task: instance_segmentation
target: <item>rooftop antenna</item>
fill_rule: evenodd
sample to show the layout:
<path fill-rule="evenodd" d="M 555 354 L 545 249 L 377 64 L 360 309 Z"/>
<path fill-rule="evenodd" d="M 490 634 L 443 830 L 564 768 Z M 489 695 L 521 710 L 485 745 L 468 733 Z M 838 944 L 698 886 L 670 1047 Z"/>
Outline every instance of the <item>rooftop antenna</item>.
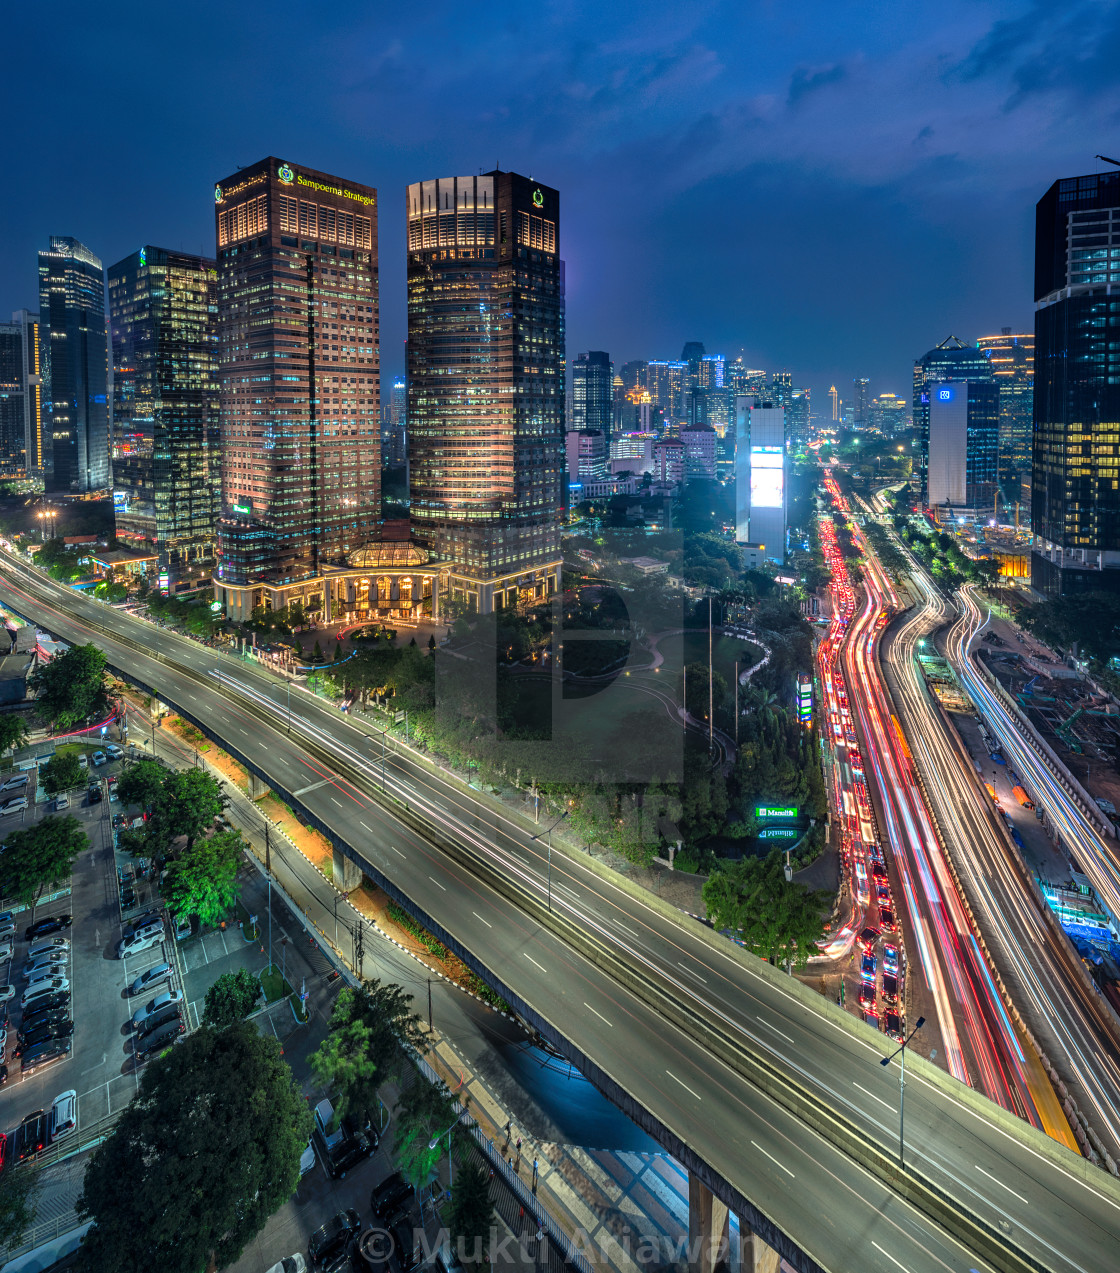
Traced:
<path fill-rule="evenodd" d="M 1094 157 L 1115 166 L 1120 167 L 1120 161 L 1103 155 L 1098 154 Z"/>

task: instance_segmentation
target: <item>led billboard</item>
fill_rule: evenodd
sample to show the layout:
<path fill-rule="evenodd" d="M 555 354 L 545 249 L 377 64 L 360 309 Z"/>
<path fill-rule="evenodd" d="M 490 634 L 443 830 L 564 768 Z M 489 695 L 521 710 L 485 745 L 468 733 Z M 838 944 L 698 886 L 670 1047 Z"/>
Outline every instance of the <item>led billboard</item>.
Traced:
<path fill-rule="evenodd" d="M 750 509 L 783 508 L 784 470 L 784 448 L 771 446 L 752 446 L 750 452 Z"/>

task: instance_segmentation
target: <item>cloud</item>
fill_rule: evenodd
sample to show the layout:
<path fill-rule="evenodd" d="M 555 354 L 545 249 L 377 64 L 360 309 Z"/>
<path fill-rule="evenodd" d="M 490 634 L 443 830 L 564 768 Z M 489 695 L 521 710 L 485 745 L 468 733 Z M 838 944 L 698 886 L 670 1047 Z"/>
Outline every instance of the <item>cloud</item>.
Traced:
<path fill-rule="evenodd" d="M 787 103 L 790 107 L 795 107 L 803 98 L 827 86 L 836 84 L 847 78 L 847 70 L 841 63 L 834 63 L 829 66 L 812 68 L 804 67 L 797 67 L 792 74 Z"/>

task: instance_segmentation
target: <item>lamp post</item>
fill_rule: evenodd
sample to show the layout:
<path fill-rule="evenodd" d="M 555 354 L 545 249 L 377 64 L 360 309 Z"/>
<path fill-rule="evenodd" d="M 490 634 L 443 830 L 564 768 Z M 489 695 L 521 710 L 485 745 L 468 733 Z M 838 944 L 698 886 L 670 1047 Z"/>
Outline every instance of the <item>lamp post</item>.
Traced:
<path fill-rule="evenodd" d="M 898 1049 L 880 1062 L 883 1067 L 887 1067 L 896 1055 L 900 1058 L 900 1115 L 899 1138 L 899 1152 L 900 1166 L 904 1166 L 904 1096 L 905 1074 L 905 1051 L 907 1045 L 917 1032 L 924 1024 L 924 1017 L 919 1017 L 915 1025 L 908 1035 L 904 1036 Z"/>
<path fill-rule="evenodd" d="M 428 1146 L 429 1150 L 436 1150 L 445 1134 L 448 1138 L 449 1170 L 449 1194 L 453 1184 L 453 1159 L 451 1151 L 451 1134 L 462 1118 L 463 1111 L 460 1110 L 451 1124 L 435 1136 L 430 1139 Z"/>
<path fill-rule="evenodd" d="M 553 829 L 569 816 L 570 810 L 565 810 L 547 830 L 545 833 L 539 833 L 531 838 L 531 842 L 537 840 L 543 835 L 547 835 L 548 857 L 547 891 L 548 901 L 548 909 L 551 913 L 551 836 Z"/>

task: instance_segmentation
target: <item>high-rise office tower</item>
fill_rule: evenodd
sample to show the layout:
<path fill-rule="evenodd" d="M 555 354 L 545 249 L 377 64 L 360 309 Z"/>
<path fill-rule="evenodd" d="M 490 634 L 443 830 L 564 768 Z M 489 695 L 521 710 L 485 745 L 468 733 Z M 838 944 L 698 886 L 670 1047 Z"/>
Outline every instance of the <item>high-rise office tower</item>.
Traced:
<path fill-rule="evenodd" d="M 103 270 L 101 261 L 84 245 L 72 237 L 51 236 L 49 249 L 38 254 L 45 424 L 42 469 L 46 492 L 87 492 L 107 489 L 110 481 L 107 387 L 108 375 Z"/>
<path fill-rule="evenodd" d="M 885 438 L 893 438 L 904 434 L 908 425 L 907 416 L 909 408 L 907 401 L 892 393 L 882 393 L 873 399 L 868 409 L 868 419 L 869 427 L 878 430 Z"/>
<path fill-rule="evenodd" d="M 764 405 L 746 395 L 739 395 L 735 399 L 736 422 L 736 543 L 755 546 L 761 559 L 784 565 L 785 529 L 785 409 L 779 406 Z"/>
<path fill-rule="evenodd" d="M 966 345 L 954 336 L 950 336 L 915 361 L 913 373 L 913 421 L 917 436 L 918 450 L 915 477 L 920 484 L 922 499 L 926 500 L 928 488 L 928 466 L 930 385 L 951 382 L 992 382 L 991 367 L 986 356 L 975 347 Z"/>
<path fill-rule="evenodd" d="M 25 444 L 25 382 L 23 358 L 23 332 L 20 324 L 14 323 L 0 323 L 0 474 L 7 476 L 22 475 L 25 471 L 24 448 Z"/>
<path fill-rule="evenodd" d="M 711 427 L 702 423 L 697 423 L 681 429 L 680 438 L 684 453 L 686 481 L 715 479 L 717 472 L 717 435 Z"/>
<path fill-rule="evenodd" d="M 840 418 L 840 402 L 838 392 L 834 384 L 830 387 L 829 394 L 831 413 L 831 421 L 838 422 Z"/>
<path fill-rule="evenodd" d="M 214 189 L 218 277 L 219 361 L 222 456 L 222 506 L 216 591 L 232 617 L 243 618 L 268 594 L 274 607 L 298 598 L 309 613 L 330 609 L 321 574 L 377 537 L 380 523 L 379 351 L 376 189 L 269 156 L 217 183 Z"/>
<path fill-rule="evenodd" d="M 786 407 L 791 399 L 793 389 L 791 372 L 784 371 L 773 373 L 769 382 L 764 388 L 762 396 L 775 406 Z"/>
<path fill-rule="evenodd" d="M 688 364 L 683 361 L 649 361 L 646 370 L 646 385 L 653 405 L 660 409 L 666 421 L 678 422 L 684 417 L 685 405 L 685 394 L 688 388 Z"/>
<path fill-rule="evenodd" d="M 811 389 L 794 387 L 791 391 L 790 397 L 786 410 L 786 427 L 791 447 L 802 447 L 808 442 L 811 418 Z"/>
<path fill-rule="evenodd" d="M 220 499 L 220 454 L 218 420 L 218 331 L 216 262 L 211 259 L 146 245 L 109 268 L 108 279 L 113 380 L 112 448 L 114 507 L 117 536 L 144 552 L 157 554 L 159 575 L 169 584 L 200 581 L 213 570 Z"/>
<path fill-rule="evenodd" d="M 994 379 L 1000 391 L 1000 452 L 1001 468 L 1018 473 L 1029 471 L 1033 422 L 1034 371 L 1034 334 L 1013 334 L 1011 327 L 1003 327 L 999 336 L 983 336 L 978 338 L 977 347 L 988 355 Z"/>
<path fill-rule="evenodd" d="M 1036 206 L 1035 309 L 1035 377 L 1032 464 L 1032 584 L 1051 597 L 1095 589 L 1120 591 L 1120 171 L 1055 181 Z"/>
<path fill-rule="evenodd" d="M 41 475 L 45 424 L 43 384 L 43 353 L 39 313 L 23 309 L 12 312 L 12 322 L 21 329 L 21 357 L 23 381 L 25 471 L 30 475 Z"/>
<path fill-rule="evenodd" d="M 559 587 L 564 457 L 564 301 L 558 191 L 517 174 L 496 170 L 480 176 L 449 177 L 414 183 L 407 188 L 408 404 L 411 520 L 414 534 L 432 554 L 448 564 L 445 586 L 480 613 L 548 596 Z"/>
<path fill-rule="evenodd" d="M 854 427 L 858 430 L 866 429 L 868 425 L 867 413 L 870 402 L 869 378 L 853 378 L 853 415 Z"/>
<path fill-rule="evenodd" d="M 725 366 L 725 380 L 733 398 L 742 395 L 751 396 L 761 394 L 766 378 L 766 373 L 763 369 L 748 368 L 741 355 Z M 732 411 L 734 406 L 732 401 Z"/>
<path fill-rule="evenodd" d="M 999 387 L 989 380 L 985 381 L 933 383 L 929 387 L 928 505 L 938 511 L 938 516 L 961 514 L 985 520 L 994 513 L 994 502 L 998 489 L 999 433 Z"/>
<path fill-rule="evenodd" d="M 575 430 L 591 429 L 601 431 L 605 437 L 610 437 L 612 425 L 613 367 L 608 353 L 604 351 L 589 351 L 578 355 L 571 365 L 572 384 L 571 427 Z"/>
<path fill-rule="evenodd" d="M 705 347 L 703 343 L 698 341 L 689 341 L 684 343 L 680 361 L 687 366 L 685 388 L 700 383 L 701 363 L 705 356 Z"/>

